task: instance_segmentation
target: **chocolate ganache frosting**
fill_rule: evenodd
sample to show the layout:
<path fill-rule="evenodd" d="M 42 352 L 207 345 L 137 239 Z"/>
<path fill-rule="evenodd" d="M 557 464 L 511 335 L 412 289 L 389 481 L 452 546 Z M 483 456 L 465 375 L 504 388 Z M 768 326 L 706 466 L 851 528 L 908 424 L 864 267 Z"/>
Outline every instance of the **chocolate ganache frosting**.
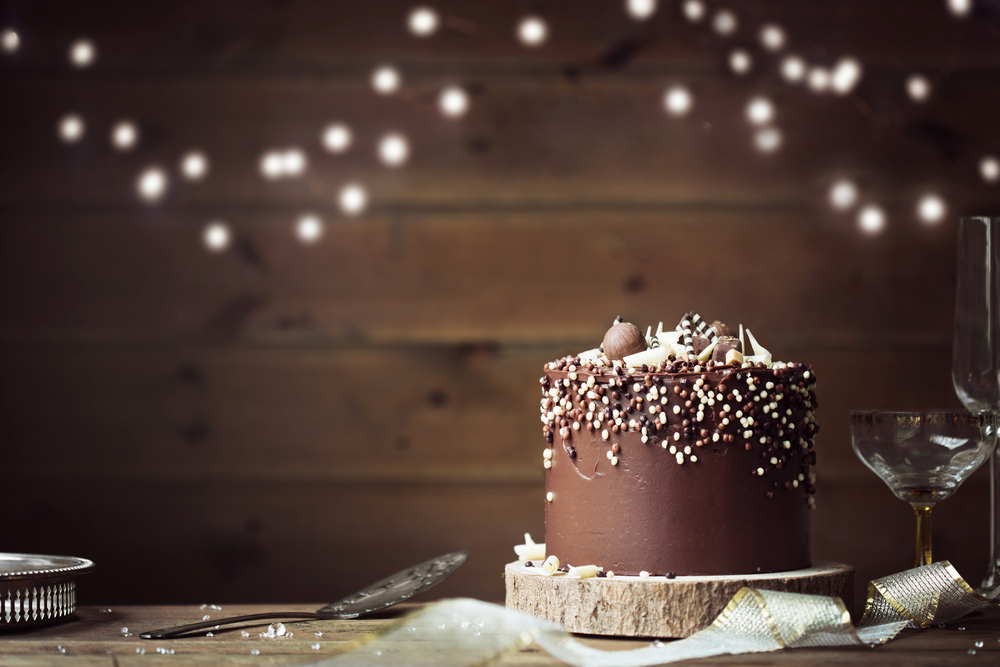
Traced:
<path fill-rule="evenodd" d="M 810 566 L 809 511 L 814 508 L 814 438 L 820 428 L 815 422 L 815 378 L 810 365 L 778 362 L 746 331 L 755 353 L 744 357 L 743 329 L 737 339 L 721 322 L 709 327 L 694 313 L 689 313 L 675 331 L 646 335 L 647 349 L 615 361 L 597 349 L 548 363 L 541 381 L 546 478 L 546 552 L 573 566 L 597 565 L 607 572 L 628 575 L 715 575 L 789 571 Z"/>

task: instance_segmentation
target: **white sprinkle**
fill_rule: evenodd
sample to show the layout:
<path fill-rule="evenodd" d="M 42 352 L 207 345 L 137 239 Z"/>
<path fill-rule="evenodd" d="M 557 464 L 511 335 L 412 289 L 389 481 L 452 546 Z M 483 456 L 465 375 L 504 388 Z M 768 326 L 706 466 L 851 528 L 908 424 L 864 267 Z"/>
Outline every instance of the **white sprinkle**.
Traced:
<path fill-rule="evenodd" d="M 554 494 L 552 491 L 548 491 L 546 495 L 546 500 L 550 502 L 552 502 L 554 498 Z"/>
<path fill-rule="evenodd" d="M 609 578 L 614 578 L 615 576 L 615 575 L 614 571 L 609 571 L 606 573 L 606 577 Z"/>
<path fill-rule="evenodd" d="M 678 464 L 683 464 L 684 460 L 684 456 L 682 453 L 678 452 L 676 455 L 676 460 Z"/>
<path fill-rule="evenodd" d="M 666 413 L 661 413 L 660 416 L 660 421 L 663 425 L 667 424 L 667 417 Z"/>
<path fill-rule="evenodd" d="M 713 442 L 718 442 L 720 438 L 719 433 L 717 432 L 713 434 L 712 439 Z"/>
<path fill-rule="evenodd" d="M 681 437 L 681 436 L 680 432 L 675 432 L 673 436 L 673 438 L 675 441 L 679 441 Z"/>
<path fill-rule="evenodd" d="M 611 458 L 611 464 L 614 466 L 616 466 L 620 460 L 616 456 Z"/>
<path fill-rule="evenodd" d="M 724 417 L 721 421 L 722 425 L 727 425 L 731 422 L 730 421 L 728 418 Z"/>
<path fill-rule="evenodd" d="M 698 460 L 697 456 L 693 455 L 690 457 L 690 461 L 693 463 L 697 462 Z"/>
<path fill-rule="evenodd" d="M 749 430 L 745 430 L 743 435 L 744 439 L 747 439 L 751 437 L 752 435 L 752 431 Z"/>
<path fill-rule="evenodd" d="M 609 449 L 606 453 L 609 460 L 613 458 L 614 455 L 612 451 L 610 450 Z"/>
<path fill-rule="evenodd" d="M 683 451 L 685 455 L 690 455 L 691 453 L 691 447 L 689 446 L 685 446 Z"/>
<path fill-rule="evenodd" d="M 644 436 L 641 436 L 641 441 L 644 445 L 645 444 L 648 442 L 648 438 L 646 435 L 642 435 Z"/>
<path fill-rule="evenodd" d="M 762 436 L 759 440 L 760 444 L 766 444 L 766 437 Z"/>
<path fill-rule="evenodd" d="M 649 578 L 650 574 L 648 571 L 640 571 L 639 576 L 641 578 Z"/>
<path fill-rule="evenodd" d="M 553 454 L 552 455 L 552 450 L 548 448 L 547 448 L 543 450 L 543 458 L 546 459 L 551 459 Z"/>
<path fill-rule="evenodd" d="M 766 390 L 770 390 L 774 388 L 774 386 L 773 382 L 767 382 L 765 386 Z"/>
<path fill-rule="evenodd" d="M 783 446 L 785 449 L 789 449 L 791 448 L 791 444 L 789 440 L 788 442 L 787 440 L 783 442 Z"/>
<path fill-rule="evenodd" d="M 675 405 L 673 409 L 673 412 L 675 415 L 680 413 L 681 409 L 679 405 Z"/>
<path fill-rule="evenodd" d="M 778 459 L 775 457 L 771 457 L 770 459 L 770 463 L 773 465 L 775 465 L 778 463 Z"/>
<path fill-rule="evenodd" d="M 642 384 L 637 382 L 633 386 L 633 391 L 636 392 L 640 392 L 644 389 Z"/>
<path fill-rule="evenodd" d="M 701 421 L 703 421 L 704 415 L 703 411 L 699 411 L 696 416 L 696 420 L 700 422 Z"/>
<path fill-rule="evenodd" d="M 608 440 L 609 438 L 609 434 L 607 430 L 603 430 L 601 435 L 603 440 Z"/>
<path fill-rule="evenodd" d="M 677 447 L 673 445 L 672 444 L 669 448 L 669 452 L 673 455 L 677 453 Z"/>
<path fill-rule="evenodd" d="M 668 443 L 665 441 L 661 441 L 661 444 L 662 448 L 666 449 L 668 447 Z"/>
<path fill-rule="evenodd" d="M 764 472 L 763 468 L 758 468 L 757 471 L 758 476 L 763 476 L 764 474 Z"/>
<path fill-rule="evenodd" d="M 551 461 L 546 459 L 543 463 L 543 467 L 546 469 L 550 469 L 552 465 Z"/>
<path fill-rule="evenodd" d="M 799 481 L 797 480 L 793 480 L 792 483 L 793 488 L 797 488 L 799 484 Z"/>

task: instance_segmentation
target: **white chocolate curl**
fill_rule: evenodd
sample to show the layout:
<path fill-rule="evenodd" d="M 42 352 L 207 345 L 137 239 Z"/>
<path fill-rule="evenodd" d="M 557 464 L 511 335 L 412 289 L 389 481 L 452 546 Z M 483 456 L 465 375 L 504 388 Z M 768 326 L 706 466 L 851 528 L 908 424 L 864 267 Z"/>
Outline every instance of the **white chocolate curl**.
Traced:
<path fill-rule="evenodd" d="M 666 360 L 667 352 L 667 348 L 661 346 L 623 357 L 625 364 L 630 367 L 638 367 L 644 364 L 651 365 L 656 365 Z"/>
<path fill-rule="evenodd" d="M 545 558 L 545 543 L 536 544 L 532 539 L 529 533 L 525 533 L 525 544 L 515 545 L 514 549 L 520 561 L 535 560 L 541 560 Z"/>
<path fill-rule="evenodd" d="M 753 363 L 762 362 L 766 366 L 770 367 L 772 362 L 772 357 L 770 352 L 758 343 L 748 328 L 746 332 L 754 351 L 754 355 L 745 357 L 745 360 Z"/>
<path fill-rule="evenodd" d="M 550 576 L 554 574 L 560 567 L 560 560 L 554 555 L 548 556 L 540 568 L 543 575 Z"/>
<path fill-rule="evenodd" d="M 599 568 L 595 565 L 588 565 L 576 567 L 571 566 L 567 575 L 572 578 L 581 578 L 579 579 L 596 577 Z"/>

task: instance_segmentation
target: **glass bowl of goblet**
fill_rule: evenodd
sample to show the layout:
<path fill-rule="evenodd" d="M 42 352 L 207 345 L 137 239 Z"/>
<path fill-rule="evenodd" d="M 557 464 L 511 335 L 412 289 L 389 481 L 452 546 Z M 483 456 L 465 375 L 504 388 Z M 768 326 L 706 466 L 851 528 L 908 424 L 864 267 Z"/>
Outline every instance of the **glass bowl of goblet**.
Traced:
<path fill-rule="evenodd" d="M 995 414 L 989 411 L 975 412 L 935 411 L 912 412 L 880 411 L 851 411 L 852 447 L 861 461 L 881 478 L 898 498 L 912 504 L 917 520 L 917 529 L 914 567 L 932 563 L 930 522 L 931 510 L 936 503 L 952 495 L 967 477 L 988 458 L 996 443 Z"/>

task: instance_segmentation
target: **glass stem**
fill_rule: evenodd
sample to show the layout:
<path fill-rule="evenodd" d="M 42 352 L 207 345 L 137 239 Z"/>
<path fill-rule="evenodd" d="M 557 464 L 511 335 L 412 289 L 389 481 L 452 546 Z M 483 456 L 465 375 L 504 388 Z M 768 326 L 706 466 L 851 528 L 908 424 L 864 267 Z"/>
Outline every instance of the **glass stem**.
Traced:
<path fill-rule="evenodd" d="M 980 587 L 981 591 L 990 592 L 1000 585 L 1000 537 L 1000 457 L 994 449 L 990 459 L 990 524 L 989 563 L 986 575 Z"/>
<path fill-rule="evenodd" d="M 932 563 L 931 530 L 931 513 L 932 505 L 912 505 L 917 519 L 915 550 L 914 567 L 918 567 Z"/>

